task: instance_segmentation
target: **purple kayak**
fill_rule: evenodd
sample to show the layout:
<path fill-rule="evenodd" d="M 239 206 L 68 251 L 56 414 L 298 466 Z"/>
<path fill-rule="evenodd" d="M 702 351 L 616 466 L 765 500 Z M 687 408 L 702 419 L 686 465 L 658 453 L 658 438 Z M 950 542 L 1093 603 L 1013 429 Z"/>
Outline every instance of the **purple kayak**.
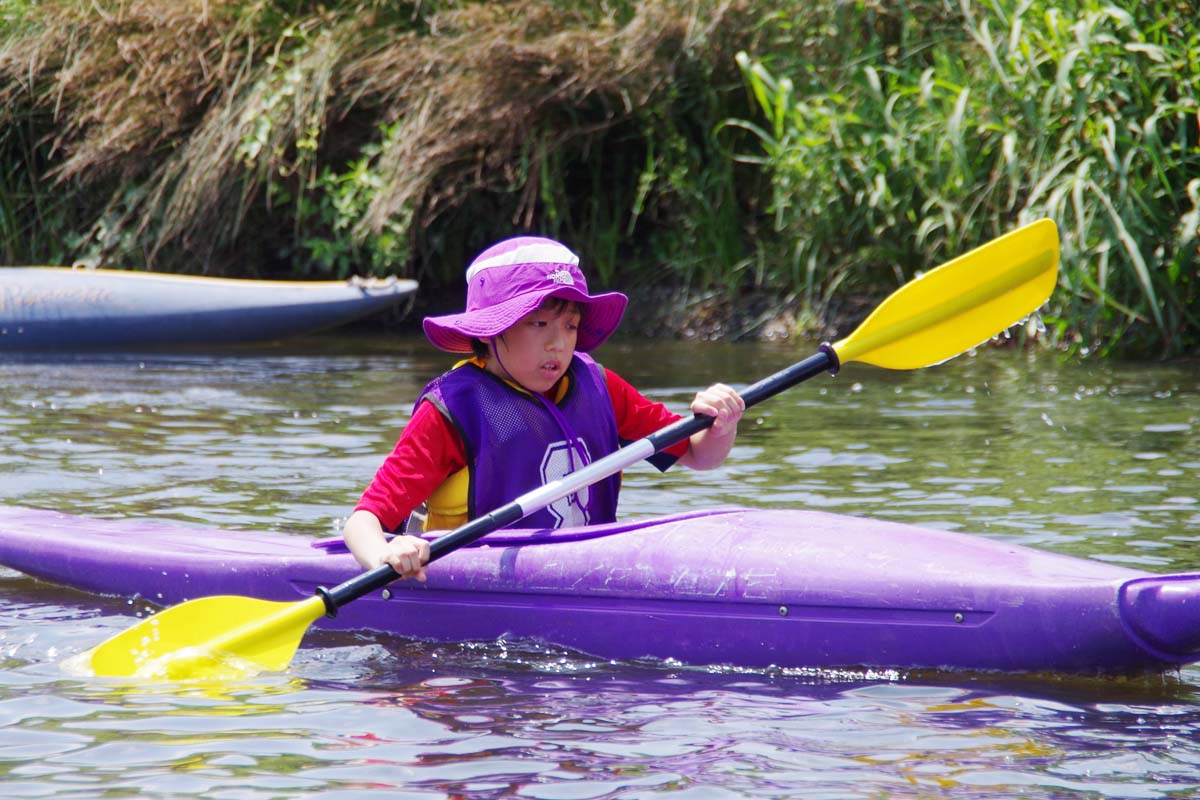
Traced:
<path fill-rule="evenodd" d="M 1200 574 L 1159 575 L 962 534 L 813 511 L 724 509 L 557 531 L 500 531 L 433 564 L 426 584 L 402 581 L 348 604 L 317 627 L 375 631 L 433 641 L 520 639 L 542 641 L 611 660 L 650 658 L 751 667 L 871 667 L 1103 673 L 1158 671 L 1200 660 Z M 37 578 L 95 593 L 145 599 L 165 606 L 208 595 L 227 594 L 288 601 L 309 598 L 318 586 L 332 587 L 362 572 L 341 544 L 285 534 L 216 529 L 152 520 L 97 520 L 29 508 L 0 507 L 0 563 Z"/>

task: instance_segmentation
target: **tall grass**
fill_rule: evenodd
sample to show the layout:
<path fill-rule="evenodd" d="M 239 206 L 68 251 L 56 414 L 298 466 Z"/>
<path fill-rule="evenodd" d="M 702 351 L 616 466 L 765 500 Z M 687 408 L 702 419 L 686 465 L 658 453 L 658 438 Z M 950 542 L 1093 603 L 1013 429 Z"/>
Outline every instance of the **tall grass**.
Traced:
<path fill-rule="evenodd" d="M 731 55 L 746 44 L 759 16 L 746 3 L 673 0 L 604 3 L 501 0 L 497 2 L 392 3 L 375 0 L 310 3 L 143 0 L 121 3 L 48 0 L 29 6 L 26 24 L 8 26 L 0 50 L 0 100 L 11 114 L 43 121 L 42 139 L 53 156 L 42 177 L 80 202 L 74 212 L 75 258 L 210 272 L 284 271 L 312 276 L 408 270 L 434 284 L 459 282 L 467 259 L 496 237 L 531 228 L 568 238 L 596 264 L 604 282 L 635 274 L 630 265 L 657 257 L 656 229 L 699 224 L 711 162 L 717 175 L 729 175 L 727 163 L 711 159 L 710 117 L 693 115 L 692 106 L 713 102 L 714 82 L 740 103 L 740 82 Z M 743 248 L 724 246 L 731 259 Z"/>
<path fill-rule="evenodd" d="M 1047 315 L 1052 331 L 1084 351 L 1175 354 L 1192 350 L 1200 337 L 1200 288 L 1197 284 L 1200 151 L 1197 123 L 1200 95 L 1200 39 L 1187 3 L 1158 2 L 985 2 L 945 2 L 941 15 L 892 17 L 892 26 L 870 27 L 888 14 L 881 3 L 839 4 L 841 25 L 871 30 L 867 45 L 823 67 L 806 59 L 769 66 L 744 54 L 738 61 L 764 120 L 735 122 L 756 134 L 762 155 L 748 155 L 773 175 L 775 230 L 798 244 L 777 280 L 802 287 L 813 304 L 847 281 L 876 285 L 882 280 L 902 281 L 918 270 L 1032 219 L 1050 215 L 1063 230 L 1064 270 Z"/>
<path fill-rule="evenodd" d="M 564 238 L 582 252 L 598 286 L 668 283 L 727 299 L 758 291 L 785 304 L 798 297 L 812 319 L 828 318 L 837 298 L 881 294 L 915 274 L 1035 217 L 1053 216 L 1065 235 L 1061 287 L 1043 318 L 1049 336 L 1087 353 L 1170 354 L 1193 351 L 1200 338 L 1200 131 L 1200 35 L 1184 0 L 928 0 L 893 3 L 882 0 L 607 0 L 443 0 L 439 2 L 231 0 L 0 0 L 0 258 L 245 275 L 343 276 L 352 273 L 405 272 L 457 298 L 464 263 L 490 241 L 526 229 Z"/>

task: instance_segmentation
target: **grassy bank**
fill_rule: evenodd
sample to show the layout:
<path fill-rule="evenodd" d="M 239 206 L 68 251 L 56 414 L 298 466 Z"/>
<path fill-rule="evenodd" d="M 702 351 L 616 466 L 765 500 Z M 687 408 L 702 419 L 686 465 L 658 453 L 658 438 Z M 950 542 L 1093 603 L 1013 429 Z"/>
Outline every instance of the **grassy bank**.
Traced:
<path fill-rule="evenodd" d="M 166 0 L 114 3 L 53 0 L 28 6 L 26 22 L 10 24 L 1 60 L 7 153 L 36 141 L 36 152 L 19 157 L 36 163 L 41 204 L 62 193 L 77 201 L 55 215 L 29 214 L 30 203 L 9 210 L 39 227 L 22 241 L 10 239 L 10 252 L 44 260 L 75 258 L 228 273 L 260 271 L 332 276 L 400 268 L 433 283 L 457 281 L 468 256 L 515 229 L 538 229 L 567 239 L 590 255 L 605 283 L 637 276 L 626 264 L 649 264 L 656 231 L 705 230 L 735 208 L 732 162 L 717 153 L 711 125 L 746 103 L 734 54 L 751 44 L 758 13 L 730 4 L 493 2 L 483 3 L 291 3 Z M 741 251 L 736 230 L 720 248 Z"/>
<path fill-rule="evenodd" d="M 1103 354 L 1172 355 L 1193 350 L 1200 335 L 1197 226 L 1200 222 L 1200 43 L 1187 2 L 834 2 L 467 2 L 135 0 L 0 0 L 0 154 L 6 166 L 0 193 L 0 257 L 7 263 L 88 263 L 216 274 L 329 277 L 401 271 L 454 295 L 466 260 L 493 239 L 526 229 L 561 237 L 585 254 L 598 286 L 673 286 L 732 303 L 747 295 L 768 296 L 812 322 L 830 316 L 835 297 L 883 295 L 916 273 L 1039 215 L 1054 217 L 1064 233 L 1064 277 L 1045 316 L 1047 341 Z"/>

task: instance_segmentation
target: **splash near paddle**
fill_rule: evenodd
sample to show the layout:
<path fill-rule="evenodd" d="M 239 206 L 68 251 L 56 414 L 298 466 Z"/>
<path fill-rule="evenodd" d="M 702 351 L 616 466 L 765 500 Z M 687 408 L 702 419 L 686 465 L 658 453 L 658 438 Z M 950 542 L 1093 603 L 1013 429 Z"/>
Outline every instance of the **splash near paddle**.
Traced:
<path fill-rule="evenodd" d="M 1041 220 L 1005 235 L 916 278 L 888 297 L 851 335 L 832 345 L 822 345 L 817 353 L 741 391 L 747 408 L 824 371 L 836 372 L 842 364 L 857 361 L 891 369 L 914 369 L 941 363 L 977 345 L 1031 314 L 1048 298 L 1057 281 L 1059 250 L 1057 229 L 1051 220 Z M 179 680 L 230 675 L 230 670 L 263 671 L 287 668 L 307 628 L 323 615 L 335 616 L 339 608 L 385 586 L 399 576 L 386 564 L 300 602 L 271 602 L 238 596 L 216 596 L 187 601 L 139 623 L 85 653 L 83 659 L 94 675 Z M 537 488 L 485 516 L 479 517 L 430 543 L 431 561 L 442 557 L 699 432 L 712 425 L 712 418 L 698 415 L 674 423 L 556 481 Z"/>

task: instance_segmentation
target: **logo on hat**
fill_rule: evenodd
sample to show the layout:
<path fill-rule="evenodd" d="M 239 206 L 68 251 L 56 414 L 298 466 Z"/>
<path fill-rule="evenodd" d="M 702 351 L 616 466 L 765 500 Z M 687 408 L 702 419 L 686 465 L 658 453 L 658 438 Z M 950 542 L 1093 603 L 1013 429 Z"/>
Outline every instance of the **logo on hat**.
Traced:
<path fill-rule="evenodd" d="M 556 284 L 569 285 L 574 285 L 575 281 L 569 271 L 565 269 L 559 269 L 548 274 L 547 277 L 550 281 Z"/>

